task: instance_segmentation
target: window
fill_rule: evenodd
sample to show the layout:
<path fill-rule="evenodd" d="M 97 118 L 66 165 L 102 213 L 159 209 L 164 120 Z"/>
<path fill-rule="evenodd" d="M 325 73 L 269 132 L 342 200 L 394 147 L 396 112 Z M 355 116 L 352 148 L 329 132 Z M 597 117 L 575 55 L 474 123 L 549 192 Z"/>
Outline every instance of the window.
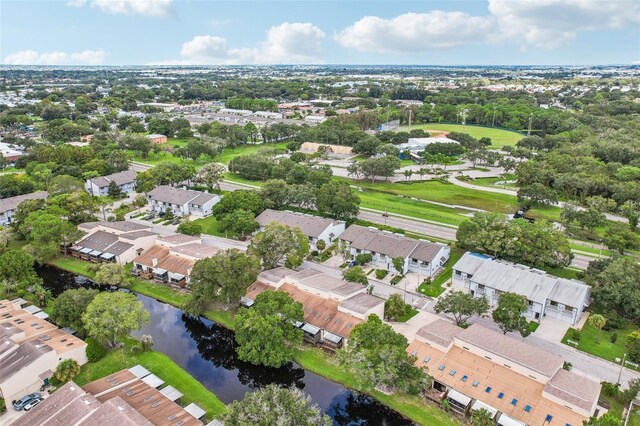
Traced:
<path fill-rule="evenodd" d="M 430 357 L 428 356 L 426 356 L 423 361 L 425 362 L 423 363 L 428 363 L 430 361 Z"/>
<path fill-rule="evenodd" d="M 513 400 L 512 398 L 511 404 L 514 406 L 516 406 L 518 402 L 518 400 L 514 398 Z"/>
<path fill-rule="evenodd" d="M 530 405 L 526 405 L 524 409 L 525 412 L 530 412 L 531 408 L 531 406 Z"/>
<path fill-rule="evenodd" d="M 443 365 L 442 363 L 440 366 L 439 364 L 438 370 L 443 371 L 445 367 L 444 363 Z"/>
<path fill-rule="evenodd" d="M 552 415 L 548 414 L 547 413 L 545 420 L 546 422 L 550 423 L 552 421 L 553 417 Z"/>
<path fill-rule="evenodd" d="M 461 275 L 461 271 L 455 271 L 455 273 L 458 277 L 459 276 Z"/>
<path fill-rule="evenodd" d="M 477 286 L 478 289 L 485 289 L 485 285 L 479 284 Z"/>
<path fill-rule="evenodd" d="M 554 301 L 550 301 L 550 305 L 553 306 L 557 306 L 558 304 L 558 303 Z"/>
<path fill-rule="evenodd" d="M 456 370 L 450 370 L 450 376 L 454 376 L 456 374 Z"/>
<path fill-rule="evenodd" d="M 491 387 L 486 387 L 485 391 L 486 393 L 490 393 L 492 389 Z"/>
<path fill-rule="evenodd" d="M 502 399 L 504 397 L 504 393 L 502 392 L 501 391 L 498 395 L 498 399 Z"/>
<path fill-rule="evenodd" d="M 468 378 L 468 377 L 467 375 L 463 375 L 461 379 L 461 381 L 466 382 Z"/>

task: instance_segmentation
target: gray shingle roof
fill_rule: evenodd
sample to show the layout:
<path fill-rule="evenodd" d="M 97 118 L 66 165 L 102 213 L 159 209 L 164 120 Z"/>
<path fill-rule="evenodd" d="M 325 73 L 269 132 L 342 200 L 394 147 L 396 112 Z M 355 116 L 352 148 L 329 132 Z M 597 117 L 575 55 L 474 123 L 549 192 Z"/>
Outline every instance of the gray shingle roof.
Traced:
<path fill-rule="evenodd" d="M 34 362 L 46 353 L 52 351 L 52 348 L 44 344 L 39 339 L 22 343 L 16 350 L 5 357 L 0 365 L 0 384 L 8 378 L 19 372 Z"/>
<path fill-rule="evenodd" d="M 0 214 L 9 211 L 14 210 L 22 201 L 36 199 L 45 199 L 48 195 L 46 191 L 37 191 L 39 192 L 30 193 L 8 198 L 0 199 Z"/>
<path fill-rule="evenodd" d="M 563 369 L 559 369 L 545 386 L 543 391 L 590 412 L 592 407 L 598 400 L 600 393 L 601 387 L 600 383 L 581 376 L 575 373 L 567 371 Z"/>
<path fill-rule="evenodd" d="M 453 270 L 460 271 L 464 273 L 473 275 L 477 271 L 480 266 L 484 264 L 486 260 L 490 259 L 489 257 L 481 254 L 470 252 L 466 252 L 456 263 L 453 267 Z"/>
<path fill-rule="evenodd" d="M 463 329 L 443 319 L 439 319 L 422 327 L 416 332 L 416 336 L 421 338 L 428 343 L 433 343 L 446 348 L 453 342 L 453 338 L 463 331 Z"/>
<path fill-rule="evenodd" d="M 177 205 L 185 205 L 205 193 L 177 188 L 165 185 L 161 185 L 148 192 L 147 195 L 158 202 L 164 202 Z M 207 194 L 212 198 L 216 195 L 211 194 Z"/>
<path fill-rule="evenodd" d="M 78 242 L 76 245 L 94 250 L 105 251 L 106 248 L 112 245 L 118 241 L 118 236 L 114 234 L 103 231 L 96 231 Z"/>
<path fill-rule="evenodd" d="M 340 304 L 341 308 L 362 314 L 364 314 L 371 309 L 384 304 L 384 300 L 380 298 L 370 295 L 366 293 L 360 293 L 342 301 Z"/>
<path fill-rule="evenodd" d="M 543 374 L 547 377 L 552 377 L 563 365 L 563 358 L 558 355 L 540 349 L 523 341 L 507 336 L 478 324 L 474 324 L 457 334 L 456 338 L 460 340 L 471 344 L 499 356 L 517 363 L 539 373 Z"/>
<path fill-rule="evenodd" d="M 261 228 L 273 222 L 276 222 L 280 224 L 299 228 L 305 236 L 310 237 L 318 238 L 334 221 L 330 219 L 304 214 L 284 211 L 278 211 L 270 209 L 267 209 L 260 214 L 256 219 Z"/>
<path fill-rule="evenodd" d="M 134 182 L 136 180 L 137 172 L 130 170 L 124 170 L 126 171 L 119 172 L 104 176 L 91 179 L 91 182 L 100 188 L 108 187 L 111 181 L 114 181 L 116 184 L 121 185 Z"/>

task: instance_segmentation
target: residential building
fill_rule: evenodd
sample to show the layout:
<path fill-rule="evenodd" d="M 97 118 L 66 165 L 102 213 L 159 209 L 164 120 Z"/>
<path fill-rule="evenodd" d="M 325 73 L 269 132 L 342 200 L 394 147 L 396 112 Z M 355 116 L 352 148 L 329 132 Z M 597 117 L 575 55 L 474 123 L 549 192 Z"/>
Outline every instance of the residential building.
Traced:
<path fill-rule="evenodd" d="M 163 212 L 170 211 L 177 216 L 183 216 L 190 215 L 204 217 L 211 215 L 213 206 L 219 202 L 221 198 L 220 195 L 177 188 L 164 185 L 159 186 L 147 193 L 147 197 L 149 204 L 149 210 L 159 213 Z"/>
<path fill-rule="evenodd" d="M 60 329 L 51 323 L 42 318 L 47 316 L 34 306 L 23 306 L 27 303 L 19 298 L 13 301 L 0 300 L 0 396 L 8 405 L 12 401 L 32 392 L 37 391 L 48 382 L 61 360 L 72 359 L 82 365 L 87 362 L 86 352 L 86 343 L 80 339 Z"/>
<path fill-rule="evenodd" d="M 446 263 L 450 256 L 450 247 L 444 244 L 412 239 L 399 234 L 395 234 L 388 231 L 382 231 L 373 227 L 365 227 L 357 225 L 351 225 L 340 236 L 340 240 L 349 244 L 351 256 L 355 258 L 358 254 L 371 254 L 373 258 L 371 264 L 376 267 L 402 274 L 413 272 L 432 278 L 440 268 Z M 404 259 L 402 270 L 397 271 L 393 264 L 393 258 L 400 258 Z"/>
<path fill-rule="evenodd" d="M 137 173 L 132 170 L 126 170 L 124 171 L 104 176 L 88 179 L 85 183 L 85 190 L 92 195 L 97 196 L 104 196 L 108 195 L 109 186 L 113 181 L 119 188 L 121 193 L 127 194 L 136 191 L 136 179 Z"/>
<path fill-rule="evenodd" d="M 26 200 L 42 199 L 46 199 L 48 195 L 46 191 L 40 191 L 32 193 L 18 196 L 0 199 L 0 226 L 4 226 L 8 225 L 12 222 L 12 218 L 18 205 L 22 202 Z"/>
<path fill-rule="evenodd" d="M 93 262 L 114 262 L 120 265 L 124 265 L 128 263 L 145 250 L 149 249 L 155 243 L 157 234 L 151 231 L 151 226 L 128 221 L 119 221 L 113 222 L 100 221 L 96 222 L 90 222 L 78 225 L 78 228 L 86 234 L 83 238 L 67 249 L 69 255 Z"/>
<path fill-rule="evenodd" d="M 154 144 L 160 144 L 167 143 L 168 139 L 166 135 L 158 134 L 150 134 L 146 136 L 149 141 Z"/>
<path fill-rule="evenodd" d="M 529 304 L 529 310 L 524 314 L 528 319 L 539 320 L 543 317 L 556 318 L 574 325 L 578 322 L 584 310 L 590 304 L 590 287 L 581 281 L 561 278 L 550 275 L 544 271 L 513 263 L 495 259 L 476 253 L 467 252 L 453 267 L 453 283 L 462 286 L 467 289 L 476 297 L 485 297 L 492 307 L 497 305 L 500 294 L 507 292 L 515 293 L 526 297 Z"/>
<path fill-rule="evenodd" d="M 366 293 L 366 287 L 359 284 L 350 283 L 325 275 L 318 271 L 311 269 L 303 270 L 298 272 L 285 268 L 278 268 L 262 272 L 255 283 L 251 285 L 242 299 L 241 304 L 249 308 L 253 305 L 257 296 L 265 291 L 282 291 L 288 293 L 292 299 L 301 303 L 304 309 L 304 321 L 296 325 L 303 330 L 305 340 L 311 344 L 318 345 L 330 350 L 336 350 L 347 343 L 350 333 L 354 326 L 363 322 L 369 315 L 374 314 L 383 319 L 384 313 L 384 300 Z"/>
<path fill-rule="evenodd" d="M 303 234 L 307 237 L 312 250 L 317 250 L 316 244 L 319 240 L 323 240 L 327 246 L 345 231 L 345 222 L 337 220 L 300 213 L 288 211 L 280 211 L 268 209 L 257 216 L 256 220 L 260 226 L 260 230 L 264 230 L 266 226 L 274 222 L 296 228 L 299 228 Z"/>
<path fill-rule="evenodd" d="M 205 411 L 193 403 L 184 408 L 176 402 L 183 395 L 169 384 L 160 390 L 156 388 L 163 385 L 164 381 L 139 365 L 127 370 L 123 370 L 89 383 L 82 387 L 71 381 L 59 388 L 37 406 L 14 422 L 11 426 L 26 426 L 50 424 L 63 424 L 67 426 L 109 426 L 113 425 L 132 426 L 199 426 L 203 424 L 201 420 Z"/>
<path fill-rule="evenodd" d="M 190 273 L 195 263 L 199 260 L 210 257 L 219 252 L 219 248 L 202 244 L 198 237 L 185 238 L 176 236 L 159 237 L 156 244 L 133 259 L 133 273 L 160 283 L 166 283 L 182 287 L 188 286 L 190 279 Z"/>
<path fill-rule="evenodd" d="M 0 157 L 5 158 L 1 165 L 0 163 L 0 168 L 11 167 L 15 166 L 15 162 L 21 157 L 27 155 L 24 151 L 17 149 L 15 146 L 0 142 Z"/>
<path fill-rule="evenodd" d="M 426 393 L 427 397 L 439 403 L 446 400 L 453 411 L 464 416 L 475 410 L 486 409 L 498 426 L 550 425 L 578 426 L 595 413 L 601 387 L 598 381 L 584 376 L 575 371 L 570 372 L 563 369 L 563 359 L 559 356 L 529 344 L 523 340 L 507 336 L 478 324 L 463 329 L 440 318 L 420 329 L 406 351 L 416 357 L 416 366 L 425 367 L 433 378 L 432 388 Z"/>

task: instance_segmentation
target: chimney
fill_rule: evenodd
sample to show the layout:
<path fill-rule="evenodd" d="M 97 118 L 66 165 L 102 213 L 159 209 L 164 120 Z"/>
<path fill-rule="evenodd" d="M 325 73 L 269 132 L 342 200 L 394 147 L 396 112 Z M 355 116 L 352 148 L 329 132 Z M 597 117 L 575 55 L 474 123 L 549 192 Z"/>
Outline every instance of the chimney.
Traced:
<path fill-rule="evenodd" d="M 187 276 L 190 276 L 192 270 L 193 269 L 189 268 L 187 270 Z"/>
<path fill-rule="evenodd" d="M 155 258 L 152 258 L 152 265 L 154 268 L 157 267 L 158 263 L 158 261 L 157 257 L 153 257 Z"/>

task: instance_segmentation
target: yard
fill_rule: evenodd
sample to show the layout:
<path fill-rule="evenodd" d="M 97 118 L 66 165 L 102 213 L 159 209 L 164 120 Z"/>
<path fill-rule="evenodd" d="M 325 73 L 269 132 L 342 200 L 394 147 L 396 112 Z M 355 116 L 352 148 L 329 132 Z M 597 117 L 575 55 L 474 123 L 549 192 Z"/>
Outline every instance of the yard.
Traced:
<path fill-rule="evenodd" d="M 434 130 L 432 131 L 457 132 L 466 133 L 477 139 L 484 137 L 488 137 L 492 139 L 492 144 L 490 148 L 495 149 L 499 149 L 505 146 L 513 146 L 521 139 L 526 136 L 522 134 L 514 131 L 504 129 L 470 125 L 435 123 L 414 125 L 410 129 L 423 129 L 427 131 Z M 399 129 L 404 132 L 409 130 L 409 126 L 403 126 Z"/>
<path fill-rule="evenodd" d="M 610 361 L 615 362 L 616 358 L 622 359 L 627 350 L 625 346 L 627 334 L 639 328 L 628 322 L 623 329 L 606 331 L 602 329 L 600 343 L 596 343 L 596 338 L 598 335 L 598 330 L 587 322 L 579 333 L 579 340 L 576 339 L 574 333 L 576 329 L 570 328 L 562 339 L 563 343 L 571 347 L 577 347 L 572 344 L 568 344 L 567 340 L 578 341 L 577 349 Z M 617 335 L 615 342 L 611 342 L 613 333 Z"/>
<path fill-rule="evenodd" d="M 151 350 L 143 352 L 131 350 L 137 343 L 132 339 L 128 339 L 123 348 L 110 350 L 105 357 L 94 363 L 88 363 L 82 366 L 80 373 L 73 380 L 80 386 L 122 370 L 139 364 L 165 381 L 167 385 L 171 385 L 184 394 L 180 402 L 185 406 L 193 402 L 200 406 L 207 412 L 206 416 L 208 420 L 218 417 L 226 411 L 226 406 L 212 393 L 208 390 L 197 380 L 175 363 L 165 354 Z"/>
<path fill-rule="evenodd" d="M 446 282 L 450 280 L 452 276 L 452 267 L 455 265 L 465 252 L 464 250 L 453 247 L 451 250 L 450 258 L 445 265 L 444 270 L 429 284 L 423 283 L 418 287 L 418 291 L 421 293 L 434 298 L 439 296 L 443 293 L 445 289 L 443 286 Z"/>
<path fill-rule="evenodd" d="M 238 235 L 232 232 L 222 231 L 218 230 L 219 226 L 217 219 L 213 216 L 207 216 L 209 217 L 193 220 L 191 223 L 199 225 L 202 227 L 202 233 L 210 235 L 218 236 L 227 238 L 231 238 L 238 237 Z"/>

